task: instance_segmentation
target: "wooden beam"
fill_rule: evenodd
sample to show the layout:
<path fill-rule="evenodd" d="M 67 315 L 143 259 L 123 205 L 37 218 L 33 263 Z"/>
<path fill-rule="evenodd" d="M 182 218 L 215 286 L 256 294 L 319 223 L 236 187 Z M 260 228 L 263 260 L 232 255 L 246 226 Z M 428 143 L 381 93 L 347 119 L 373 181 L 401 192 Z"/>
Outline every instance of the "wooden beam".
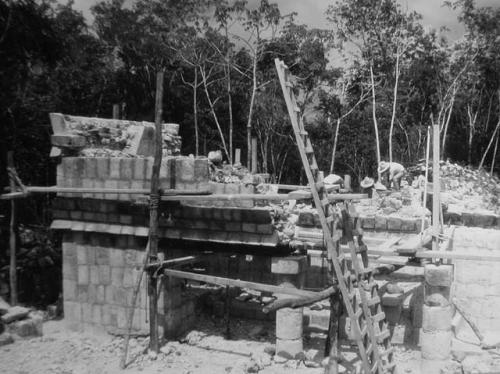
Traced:
<path fill-rule="evenodd" d="M 203 196 L 195 196 L 197 195 L 189 196 L 162 196 L 161 201 L 176 201 L 180 200 L 185 201 L 213 201 L 220 200 L 224 201 L 245 200 L 265 200 L 269 201 L 292 200 L 296 199 L 295 195 L 293 193 L 289 194 L 238 194 L 215 194 Z M 329 194 L 327 198 L 331 201 L 356 200 L 364 199 L 368 197 L 367 194 Z M 299 196 L 302 198 L 310 198 L 309 195 Z"/>
<path fill-rule="evenodd" d="M 150 244 L 150 253 L 148 261 L 150 263 L 158 260 L 158 246 L 159 238 L 158 231 L 159 221 L 160 185 L 159 179 L 163 148 L 162 130 L 163 96 L 164 71 L 160 70 L 156 75 L 155 116 L 154 160 L 152 170 L 151 181 L 150 204 L 149 240 Z M 148 287 L 150 323 L 150 338 L 149 349 L 157 353 L 159 352 L 158 319 L 158 300 L 157 279 L 156 275 L 150 273 Z"/>
<path fill-rule="evenodd" d="M 292 298 L 278 299 L 267 305 L 263 308 L 263 312 L 266 313 L 288 307 L 292 308 L 296 308 L 306 306 L 325 299 L 338 292 L 338 288 L 333 286 L 321 291 L 315 293 L 317 294 L 311 297 L 297 298 Z"/>
<path fill-rule="evenodd" d="M 258 291 L 292 295 L 306 298 L 307 297 L 315 297 L 319 293 L 299 289 L 283 287 L 279 286 L 260 283 L 227 278 L 220 277 L 177 270 L 171 269 L 164 269 L 164 275 L 175 277 L 214 284 L 224 286 L 228 286 L 252 289 Z"/>
<path fill-rule="evenodd" d="M 185 256 L 187 257 L 183 257 L 171 259 L 159 262 L 153 263 L 149 263 L 146 267 L 147 270 L 154 269 L 156 269 L 160 267 L 166 267 L 171 266 L 182 265 L 195 262 L 199 260 L 199 256 Z"/>
<path fill-rule="evenodd" d="M 433 184 L 433 201 L 432 224 L 433 229 L 432 250 L 437 251 L 439 250 L 439 240 L 437 235 L 441 233 L 440 220 L 440 213 L 441 209 L 440 196 L 440 146 L 440 137 L 439 124 L 433 121 Z"/>

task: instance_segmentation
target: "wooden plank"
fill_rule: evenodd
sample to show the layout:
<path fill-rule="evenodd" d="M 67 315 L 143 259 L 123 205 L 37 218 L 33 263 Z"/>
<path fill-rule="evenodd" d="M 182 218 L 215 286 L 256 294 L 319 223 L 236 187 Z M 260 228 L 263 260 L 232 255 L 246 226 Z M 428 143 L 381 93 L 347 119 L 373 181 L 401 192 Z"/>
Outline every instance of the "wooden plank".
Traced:
<path fill-rule="evenodd" d="M 227 278 L 220 277 L 177 270 L 171 269 L 164 269 L 164 275 L 171 276 L 196 281 L 209 283 L 224 286 L 228 286 L 252 289 L 257 291 L 284 294 L 303 297 L 306 298 L 312 298 L 317 296 L 317 292 L 308 291 L 299 289 L 283 287 L 279 286 L 260 283 Z"/>

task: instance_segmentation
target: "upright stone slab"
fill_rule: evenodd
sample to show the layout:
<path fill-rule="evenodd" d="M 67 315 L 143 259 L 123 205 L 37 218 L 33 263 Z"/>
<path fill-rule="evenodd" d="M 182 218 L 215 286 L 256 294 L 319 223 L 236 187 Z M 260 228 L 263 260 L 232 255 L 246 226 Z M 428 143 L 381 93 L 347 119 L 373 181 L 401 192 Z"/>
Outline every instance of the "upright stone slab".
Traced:
<path fill-rule="evenodd" d="M 303 341 L 302 337 L 303 331 L 303 308 L 284 308 L 276 311 L 276 354 L 289 359 L 295 358 L 302 354 L 303 350 Z M 292 256 L 288 257 L 272 257 L 271 269 L 272 273 L 277 274 L 278 284 L 283 287 L 302 288 L 304 283 L 307 260 L 306 256 Z M 276 294 L 277 298 L 289 298 L 293 296 L 282 294 Z"/>
<path fill-rule="evenodd" d="M 429 364 L 427 370 L 428 374 L 439 373 L 440 365 L 435 362 L 448 360 L 451 354 L 452 324 L 453 310 L 449 302 L 450 289 L 453 281 L 453 265 L 448 265 L 426 264 L 424 268 L 425 286 L 425 303 L 423 307 L 422 322 L 422 328 L 420 334 L 420 340 L 423 365 Z M 430 365 L 431 362 L 435 364 Z"/>

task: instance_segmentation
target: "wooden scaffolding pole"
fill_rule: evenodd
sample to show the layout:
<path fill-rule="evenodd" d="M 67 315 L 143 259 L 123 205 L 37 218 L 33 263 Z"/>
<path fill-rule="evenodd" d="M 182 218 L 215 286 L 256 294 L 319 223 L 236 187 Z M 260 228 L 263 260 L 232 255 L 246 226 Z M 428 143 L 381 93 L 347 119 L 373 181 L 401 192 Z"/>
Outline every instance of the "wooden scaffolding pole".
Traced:
<path fill-rule="evenodd" d="M 441 212 L 440 196 L 440 145 L 439 124 L 432 121 L 433 131 L 433 201 L 432 223 L 433 231 L 432 251 L 439 251 L 439 237 L 438 237 L 441 232 L 440 225 L 440 210 Z"/>
<path fill-rule="evenodd" d="M 11 305 L 17 305 L 17 282 L 16 259 L 16 204 L 15 200 L 11 200 L 10 236 L 9 242 L 10 248 L 10 262 L 9 271 L 10 293 L 10 301 Z M 7 156 L 7 166 L 9 177 L 10 187 L 11 191 L 15 191 L 15 182 L 11 172 L 9 170 L 13 171 L 15 166 L 14 163 L 13 151 L 8 151 Z"/>
<path fill-rule="evenodd" d="M 162 158 L 163 147 L 162 132 L 162 115 L 163 93 L 164 71 L 162 70 L 157 73 L 156 86 L 155 121 L 155 150 L 151 181 L 150 204 L 150 220 L 149 241 L 150 245 L 149 262 L 158 262 L 158 208 L 160 199 L 159 176 Z M 149 349 L 157 353 L 159 350 L 158 327 L 158 295 L 156 274 L 153 272 L 149 272 L 148 293 L 150 300 L 149 306 L 150 320 L 150 340 Z"/>

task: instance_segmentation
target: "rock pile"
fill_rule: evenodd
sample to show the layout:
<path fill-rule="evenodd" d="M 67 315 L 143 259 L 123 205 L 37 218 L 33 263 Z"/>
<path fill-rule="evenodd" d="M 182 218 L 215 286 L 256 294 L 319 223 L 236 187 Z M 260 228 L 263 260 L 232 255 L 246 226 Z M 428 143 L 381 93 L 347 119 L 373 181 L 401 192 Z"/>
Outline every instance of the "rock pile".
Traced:
<path fill-rule="evenodd" d="M 500 215 L 500 180 L 484 170 L 476 170 L 447 161 L 441 164 L 441 188 L 443 201 L 449 205 L 454 205 L 463 211 L 475 211 L 486 210 Z"/>
<path fill-rule="evenodd" d="M 43 318 L 39 315 L 33 312 L 28 308 L 17 306 L 12 307 L 0 297 L 0 346 L 15 342 L 13 336 L 25 337 L 42 336 L 43 332 Z"/>

